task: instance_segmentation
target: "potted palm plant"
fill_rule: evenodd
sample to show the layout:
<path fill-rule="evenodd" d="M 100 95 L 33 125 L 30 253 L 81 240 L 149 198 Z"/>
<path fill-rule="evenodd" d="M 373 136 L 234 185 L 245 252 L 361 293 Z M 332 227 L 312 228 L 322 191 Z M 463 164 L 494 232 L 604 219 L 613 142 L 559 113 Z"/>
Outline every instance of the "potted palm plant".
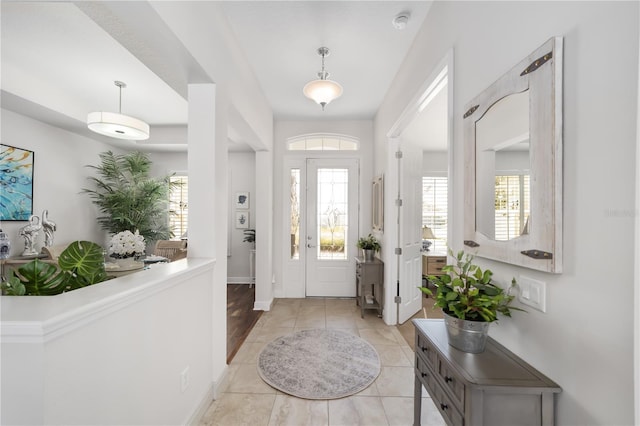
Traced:
<path fill-rule="evenodd" d="M 96 171 L 98 176 L 88 178 L 95 184 L 95 189 L 82 189 L 89 195 L 100 210 L 102 216 L 98 217 L 98 221 L 102 228 L 112 234 L 116 234 L 123 231 L 139 232 L 148 242 L 168 239 L 173 236 L 167 220 L 168 202 L 171 188 L 181 183 L 170 182 L 170 176 L 158 178 L 150 176 L 151 161 L 146 154 L 136 151 L 121 155 L 108 151 L 100 154 L 101 165 L 89 166 Z"/>
<path fill-rule="evenodd" d="M 367 237 L 360 237 L 357 243 L 357 247 L 363 250 L 363 254 L 366 262 L 370 262 L 374 260 L 375 251 L 376 252 L 380 251 L 381 247 L 379 242 L 373 235 L 369 233 Z"/>
<path fill-rule="evenodd" d="M 485 346 L 489 325 L 496 320 L 498 313 L 507 317 L 511 317 L 511 310 L 524 310 L 510 305 L 515 297 L 512 292 L 516 287 L 516 279 L 512 279 L 511 285 L 506 291 L 492 282 L 492 271 L 488 269 L 483 271 L 478 265 L 473 264 L 473 255 L 460 251 L 455 255 L 449 248 L 449 255 L 455 259 L 455 264 L 443 266 L 442 271 L 446 274 L 439 276 L 429 276 L 429 281 L 436 287 L 435 302 L 434 307 L 440 307 L 443 311 L 450 345 L 465 352 L 476 353 L 482 352 Z M 432 291 L 427 287 L 419 287 L 421 291 L 433 297 Z"/>

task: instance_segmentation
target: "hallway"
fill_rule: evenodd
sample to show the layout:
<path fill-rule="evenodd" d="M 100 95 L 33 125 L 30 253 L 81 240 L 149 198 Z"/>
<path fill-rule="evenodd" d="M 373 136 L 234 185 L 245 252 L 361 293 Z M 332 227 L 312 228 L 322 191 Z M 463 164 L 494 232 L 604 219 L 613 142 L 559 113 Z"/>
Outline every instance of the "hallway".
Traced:
<path fill-rule="evenodd" d="M 263 314 L 247 337 L 230 364 L 227 380 L 219 399 L 213 402 L 199 423 L 208 426 L 263 425 L 350 425 L 361 424 L 369 426 L 382 425 L 411 425 L 413 413 L 414 353 L 396 327 L 387 325 L 372 312 L 367 312 L 363 320 L 353 299 L 308 298 L 304 299 L 276 299 L 272 310 Z M 334 400 L 306 400 L 292 397 L 275 390 L 263 382 L 256 369 L 257 357 L 264 346 L 276 337 L 309 328 L 333 328 L 354 333 L 371 343 L 377 350 L 382 366 L 380 375 L 372 385 L 356 395 Z M 429 398 L 424 398 L 422 424 L 444 425 L 444 421 Z"/>
<path fill-rule="evenodd" d="M 254 325 L 262 315 L 263 311 L 257 311 L 253 310 L 255 299 L 255 286 L 250 286 L 246 284 L 227 284 L 227 364 L 230 363 Z"/>

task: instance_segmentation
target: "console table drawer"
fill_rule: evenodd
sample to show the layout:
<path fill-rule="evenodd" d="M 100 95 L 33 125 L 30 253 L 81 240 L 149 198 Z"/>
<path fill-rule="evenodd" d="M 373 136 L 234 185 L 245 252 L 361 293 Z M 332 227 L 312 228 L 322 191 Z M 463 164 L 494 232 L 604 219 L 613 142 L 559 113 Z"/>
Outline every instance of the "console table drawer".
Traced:
<path fill-rule="evenodd" d="M 446 257 L 444 256 L 440 257 L 440 256 L 435 257 L 430 255 L 427 259 L 427 275 L 443 275 L 442 269 L 446 264 Z"/>
<path fill-rule="evenodd" d="M 423 336 L 417 333 L 416 338 L 415 349 L 417 356 L 421 357 L 424 361 L 433 371 L 437 371 L 437 353 L 434 346 Z"/>
<path fill-rule="evenodd" d="M 448 389 L 453 397 L 453 401 L 460 410 L 464 410 L 465 390 L 465 385 L 461 378 L 456 374 L 451 366 L 440 356 L 438 359 L 438 375 L 444 385 L 444 387 Z"/>
<path fill-rule="evenodd" d="M 429 392 L 431 394 L 436 385 L 435 375 L 431 369 L 427 367 L 422 358 L 416 356 L 416 365 L 415 370 L 416 377 L 418 377 L 424 386 Z"/>
<path fill-rule="evenodd" d="M 464 418 L 441 387 L 436 385 L 430 394 L 434 403 L 444 418 L 447 424 L 453 426 L 464 426 Z"/>
<path fill-rule="evenodd" d="M 436 376 L 432 369 L 427 366 L 422 356 L 416 354 L 416 360 L 415 374 L 422 384 L 427 390 L 437 408 L 446 419 L 448 425 L 462 426 L 464 423 L 463 417 L 452 401 L 443 389 L 441 384 L 436 378 Z"/>

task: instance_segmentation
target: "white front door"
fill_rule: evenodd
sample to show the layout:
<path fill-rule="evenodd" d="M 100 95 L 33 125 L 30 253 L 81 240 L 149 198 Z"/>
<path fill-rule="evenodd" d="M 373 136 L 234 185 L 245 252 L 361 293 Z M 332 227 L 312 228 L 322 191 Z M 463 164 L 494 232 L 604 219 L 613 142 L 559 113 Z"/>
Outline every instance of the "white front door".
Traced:
<path fill-rule="evenodd" d="M 422 255 L 421 251 L 422 243 L 421 237 L 422 209 L 422 148 L 403 140 L 400 147 L 402 155 L 399 161 L 400 174 L 399 191 L 402 202 L 399 215 L 399 224 L 400 246 L 403 250 L 400 256 L 399 287 L 401 301 L 399 308 L 399 323 L 404 323 L 422 308 L 422 294 L 418 288 L 422 285 Z"/>
<path fill-rule="evenodd" d="M 300 248 L 305 247 L 306 268 L 306 296 L 339 297 L 355 297 L 355 258 L 357 254 L 358 218 L 358 159 L 307 159 L 306 219 L 306 235 L 301 236 Z"/>

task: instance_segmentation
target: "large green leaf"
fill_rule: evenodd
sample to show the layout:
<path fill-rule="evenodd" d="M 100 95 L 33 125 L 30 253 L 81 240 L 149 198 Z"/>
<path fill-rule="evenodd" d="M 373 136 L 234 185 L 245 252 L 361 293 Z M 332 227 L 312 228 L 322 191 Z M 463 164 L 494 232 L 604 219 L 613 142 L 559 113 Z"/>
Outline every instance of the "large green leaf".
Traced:
<path fill-rule="evenodd" d="M 25 285 L 21 282 L 19 278 L 15 276 L 11 276 L 7 281 L 2 282 L 2 290 L 8 295 L 17 296 L 26 295 L 26 289 Z"/>
<path fill-rule="evenodd" d="M 54 295 L 64 292 L 68 285 L 70 275 L 59 271 L 55 265 L 49 264 L 36 259 L 18 268 L 18 274 L 15 275 L 25 287 L 25 294 L 30 295 Z"/>
<path fill-rule="evenodd" d="M 70 271 L 73 275 L 73 288 L 83 287 L 103 281 L 107 278 L 104 268 L 104 260 L 102 247 L 92 242 L 86 241 L 76 241 L 72 243 L 63 251 L 58 259 L 58 265 L 65 271 Z"/>

